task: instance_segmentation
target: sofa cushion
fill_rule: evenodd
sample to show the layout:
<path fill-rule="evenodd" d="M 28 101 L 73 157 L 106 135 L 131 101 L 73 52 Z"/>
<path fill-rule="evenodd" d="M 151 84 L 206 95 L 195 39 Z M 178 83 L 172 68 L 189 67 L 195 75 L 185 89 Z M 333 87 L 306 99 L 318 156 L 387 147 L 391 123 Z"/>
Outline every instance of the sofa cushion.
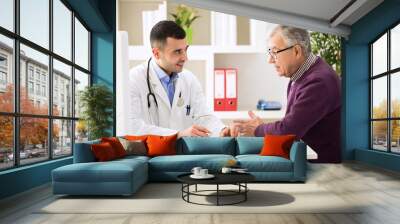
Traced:
<path fill-rule="evenodd" d="M 74 151 L 73 156 L 73 162 L 76 163 L 95 162 L 96 160 L 92 151 L 91 150 L 91 145 L 94 144 L 99 144 L 100 142 L 100 140 L 94 140 L 92 141 L 85 142 L 79 143 L 75 143 Z"/>
<path fill-rule="evenodd" d="M 147 150 L 146 145 L 143 141 L 139 140 L 128 140 L 124 138 L 118 137 L 119 140 L 123 146 L 127 156 L 132 155 L 139 155 L 143 156 L 147 155 Z"/>
<path fill-rule="evenodd" d="M 148 150 L 148 154 L 147 155 L 151 157 L 157 156 L 170 155 L 175 155 L 176 153 L 176 148 L 177 134 L 173 134 L 175 135 L 167 136 L 149 135 L 146 141 Z"/>
<path fill-rule="evenodd" d="M 237 137 L 236 142 L 237 140 L 236 155 L 253 154 L 259 154 L 263 146 L 264 142 L 264 138 L 262 137 Z"/>
<path fill-rule="evenodd" d="M 235 155 L 235 139 L 230 137 L 211 137 L 207 138 L 199 137 L 183 137 L 178 141 L 177 148 L 177 154 L 191 155 L 212 154 L 216 154 Z"/>
<path fill-rule="evenodd" d="M 169 171 L 180 172 L 191 172 L 192 167 L 202 167 L 208 169 L 212 172 L 218 171 L 226 164 L 229 159 L 236 159 L 230 155 L 220 155 L 210 154 L 208 155 L 186 155 L 164 156 L 154 157 L 149 160 L 149 170 L 153 172 L 156 171 L 171 172 Z"/>
<path fill-rule="evenodd" d="M 132 181 L 132 177 L 134 172 L 139 172 L 148 171 L 143 167 L 147 166 L 146 162 L 140 160 L 132 159 L 130 161 L 122 160 L 118 160 L 106 162 L 102 162 L 82 163 L 72 164 L 60 167 L 52 171 L 53 177 L 53 181 L 62 182 L 128 182 Z M 147 176 L 147 172 L 142 174 Z"/>
<path fill-rule="evenodd" d="M 270 135 L 266 134 L 264 138 L 264 144 L 262 149 L 260 153 L 261 156 L 279 156 L 284 158 L 289 159 L 290 149 L 296 137 L 296 135 Z"/>
<path fill-rule="evenodd" d="M 96 159 L 96 161 L 100 161 L 100 162 L 113 160 L 117 158 L 118 158 L 115 151 L 112 146 L 109 142 L 104 142 L 97 144 L 93 144 L 91 145 L 91 149 Z"/>
<path fill-rule="evenodd" d="M 117 137 L 104 137 L 100 139 L 102 140 L 100 141 L 104 142 L 108 142 L 112 147 L 114 151 L 117 158 L 121 158 L 126 156 L 126 152 L 123 146 Z"/>
<path fill-rule="evenodd" d="M 247 168 L 249 172 L 292 172 L 293 170 L 293 164 L 291 160 L 286 159 L 282 157 L 272 156 L 249 155 L 239 155 L 235 157 L 238 161 L 240 167 L 243 168 Z"/>
<path fill-rule="evenodd" d="M 136 160 L 138 161 L 147 162 L 149 162 L 147 161 L 151 158 L 146 156 L 145 156 L 129 155 L 131 156 L 126 156 L 126 157 L 111 161 L 114 162 L 120 162 L 133 163 L 131 162 Z M 133 162 L 134 163 L 136 162 Z"/>
<path fill-rule="evenodd" d="M 147 139 L 148 135 L 135 136 L 133 135 L 128 135 L 124 136 L 125 139 L 133 141 L 138 140 L 145 142 Z"/>

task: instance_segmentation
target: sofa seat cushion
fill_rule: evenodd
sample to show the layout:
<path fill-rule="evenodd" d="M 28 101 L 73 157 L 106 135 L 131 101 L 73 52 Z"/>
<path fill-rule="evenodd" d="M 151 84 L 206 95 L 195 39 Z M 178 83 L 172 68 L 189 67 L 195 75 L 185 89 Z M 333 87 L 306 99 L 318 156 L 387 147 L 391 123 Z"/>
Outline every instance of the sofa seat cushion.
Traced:
<path fill-rule="evenodd" d="M 113 161 L 111 162 L 126 162 L 130 163 L 129 162 L 137 160 L 138 161 L 149 162 L 147 161 L 151 158 L 147 156 L 130 155 Z"/>
<path fill-rule="evenodd" d="M 293 164 L 291 160 L 286 159 L 282 157 L 272 156 L 249 155 L 240 155 L 236 156 L 236 160 L 238 160 L 240 167 L 245 168 L 247 168 L 249 172 L 293 172 Z"/>
<path fill-rule="evenodd" d="M 203 155 L 183 155 L 165 156 L 161 156 L 155 157 L 149 160 L 149 170 L 152 172 L 160 171 L 167 172 L 190 172 L 193 167 L 200 167 L 205 168 L 210 170 L 208 171 L 214 172 L 218 171 L 226 164 L 229 159 L 236 159 L 230 155 L 205 154 Z"/>
<path fill-rule="evenodd" d="M 235 155 L 235 138 L 229 137 L 211 137 L 207 138 L 195 137 L 183 137 L 177 141 L 177 154 L 190 155 L 201 155 L 216 154 Z"/>
<path fill-rule="evenodd" d="M 62 182 L 131 182 L 133 176 L 147 176 L 147 163 L 139 159 L 124 160 L 118 160 L 106 162 L 101 162 L 79 163 L 67 165 L 56 169 L 52 171 L 53 177 L 53 181 Z"/>

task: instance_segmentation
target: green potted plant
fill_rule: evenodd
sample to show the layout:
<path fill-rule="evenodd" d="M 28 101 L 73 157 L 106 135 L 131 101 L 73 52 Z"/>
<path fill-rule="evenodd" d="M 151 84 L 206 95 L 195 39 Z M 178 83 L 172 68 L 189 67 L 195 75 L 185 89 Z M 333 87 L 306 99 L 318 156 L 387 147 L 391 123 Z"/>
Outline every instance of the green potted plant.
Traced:
<path fill-rule="evenodd" d="M 96 85 L 89 86 L 79 93 L 79 105 L 82 109 L 82 113 L 81 117 L 87 127 L 89 140 L 91 140 L 107 136 L 110 134 L 106 131 L 112 126 L 112 120 L 113 96 L 111 91 L 105 85 L 99 84 L 94 84 Z"/>
<path fill-rule="evenodd" d="M 200 17 L 195 14 L 197 13 L 195 9 L 191 8 L 181 4 L 176 9 L 176 13 L 171 13 L 171 15 L 174 19 L 177 24 L 182 27 L 185 31 L 188 44 L 192 44 L 192 39 L 193 31 L 191 27 L 192 23 L 198 18 Z"/>
<path fill-rule="evenodd" d="M 333 35 L 323 33 L 315 32 L 311 32 L 310 37 L 311 37 L 310 42 L 311 40 L 311 47 L 313 54 L 321 56 L 329 65 L 331 65 L 336 72 L 340 77 L 341 73 L 341 44 L 340 37 Z"/>

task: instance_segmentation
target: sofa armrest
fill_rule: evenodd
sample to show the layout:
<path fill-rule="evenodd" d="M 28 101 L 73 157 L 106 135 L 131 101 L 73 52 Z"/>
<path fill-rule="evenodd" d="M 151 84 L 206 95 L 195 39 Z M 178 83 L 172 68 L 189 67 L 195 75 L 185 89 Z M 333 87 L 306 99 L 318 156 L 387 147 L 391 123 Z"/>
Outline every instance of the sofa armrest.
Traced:
<path fill-rule="evenodd" d="M 290 159 L 293 163 L 294 168 L 293 173 L 293 177 L 295 181 L 305 181 L 306 179 L 307 164 L 306 155 L 306 146 L 305 142 L 295 141 L 292 145 L 290 152 Z"/>
<path fill-rule="evenodd" d="M 96 160 L 91 150 L 91 145 L 100 143 L 100 141 L 98 140 L 93 140 L 95 141 L 91 141 L 79 143 L 75 143 L 74 147 L 73 158 L 73 163 L 78 163 L 95 162 Z"/>

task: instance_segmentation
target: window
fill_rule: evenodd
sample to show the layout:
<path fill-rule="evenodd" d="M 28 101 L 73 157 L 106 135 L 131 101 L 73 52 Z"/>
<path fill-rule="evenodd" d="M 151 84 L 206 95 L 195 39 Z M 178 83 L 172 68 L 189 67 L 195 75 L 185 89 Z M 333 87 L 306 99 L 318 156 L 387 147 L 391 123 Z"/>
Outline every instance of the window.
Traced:
<path fill-rule="evenodd" d="M 77 64 L 86 69 L 89 69 L 89 33 L 79 20 L 75 18 L 75 60 L 76 64 Z"/>
<path fill-rule="evenodd" d="M 3 136 L 0 140 L 0 170 L 10 168 L 14 166 L 14 151 L 13 149 L 14 147 L 13 142 L 14 134 L 13 129 L 14 131 L 13 117 L 11 116 L 4 116 L 0 114 L 0 125 L 1 123 L 0 136 Z"/>
<path fill-rule="evenodd" d="M 71 148 L 72 142 L 72 121 L 70 120 L 62 120 L 58 119 L 53 121 L 53 140 L 52 138 L 54 148 L 53 153 L 53 157 L 58 157 L 71 154 L 72 146 Z"/>
<path fill-rule="evenodd" d="M 59 91 L 61 95 L 60 98 L 61 102 L 64 103 L 64 95 L 71 95 L 72 91 L 69 89 L 65 89 L 65 83 L 69 83 L 72 84 L 72 70 L 71 66 L 69 66 L 57 60 L 53 60 L 54 67 L 53 74 L 54 80 L 53 87 L 55 94 L 54 96 L 53 94 L 53 103 L 57 104 L 58 102 L 59 104 L 58 97 Z M 65 116 L 72 117 L 72 108 L 68 108 L 62 116 Z M 53 110 L 53 114 L 60 114 L 59 108 L 55 110 Z M 72 101 L 68 103 L 72 104 Z M 68 100 L 72 100 L 72 98 Z"/>
<path fill-rule="evenodd" d="M 0 26 L 5 29 L 0 29 L 0 83 L 6 83 L 7 87 L 2 89 L 0 84 L 0 170 L 10 169 L 25 165 L 72 155 L 76 135 L 81 139 L 87 139 L 86 125 L 75 126 L 79 123 L 79 113 L 74 113 L 74 106 L 79 97 L 75 95 L 80 91 L 74 89 L 89 85 L 91 73 L 90 69 L 90 32 L 85 25 L 77 16 L 66 1 L 58 0 L 0 0 Z M 15 88 L 15 76 L 18 82 L 18 88 Z M 14 14 L 15 9 L 20 11 Z M 20 22 L 14 25 L 14 21 Z M 16 62 L 14 58 L 20 59 Z M 19 91 L 17 95 L 14 91 Z M 18 130 L 14 134 L 14 129 Z"/>
<path fill-rule="evenodd" d="M 46 86 L 43 86 L 42 84 L 42 96 L 46 97 Z"/>
<path fill-rule="evenodd" d="M 2 85 L 6 85 L 7 83 L 7 74 L 5 72 L 1 71 L 0 72 L 0 84 Z"/>
<path fill-rule="evenodd" d="M 30 80 L 33 80 L 34 78 L 34 73 L 33 68 L 34 67 L 30 66 L 29 67 L 28 75 Z"/>
<path fill-rule="evenodd" d="M 44 13 L 49 11 L 49 0 L 34 0 L 36 1 L 28 0 L 20 0 L 20 32 L 22 36 L 43 47 L 47 49 L 49 48 L 49 13 Z"/>
<path fill-rule="evenodd" d="M 29 94 L 33 94 L 34 92 L 34 83 L 31 81 L 29 81 L 28 84 L 28 92 Z"/>
<path fill-rule="evenodd" d="M 27 117 L 21 117 L 20 120 L 20 142 L 19 153 L 21 165 L 28 164 L 33 162 L 37 162 L 49 159 L 48 138 L 47 134 L 48 130 L 48 119 Z M 39 100 L 36 104 L 40 104 Z M 32 135 L 33 132 L 36 135 Z"/>
<path fill-rule="evenodd" d="M 46 82 L 46 74 L 44 73 L 43 72 L 41 78 L 42 76 L 42 82 Z"/>
<path fill-rule="evenodd" d="M 13 79 L 14 81 L 13 75 L 14 76 L 13 70 L 11 65 L 10 65 L 13 57 L 13 53 L 14 47 L 13 40 L 5 36 L 0 33 L 0 112 L 8 112 L 10 113 L 14 111 L 14 84 Z M 1 14 L 3 9 L 0 7 L 0 14 Z M 3 2 L 1 0 L 0 6 L 2 6 Z M 0 15 L 0 21 L 1 20 L 3 15 Z M 12 135 L 9 132 L 8 135 Z M 1 150 L 1 144 L 0 147 Z M 0 162 L 1 165 L 1 159 Z"/>
<path fill-rule="evenodd" d="M 0 90 L 1 92 L 5 92 L 6 91 L 7 79 L 7 56 L 1 53 L 0 54 Z"/>
<path fill-rule="evenodd" d="M 0 3 L 0 26 L 11 31 L 14 31 L 14 25 L 13 20 L 14 16 L 14 12 L 13 8 L 14 0 L 1 0 Z"/>
<path fill-rule="evenodd" d="M 72 25 L 71 21 L 72 17 L 72 12 L 63 4 L 62 4 L 60 0 L 53 0 L 53 14 L 54 18 L 53 19 L 54 27 L 53 31 L 54 41 L 54 52 L 59 55 L 71 61 L 71 55 L 72 41 L 71 43 L 72 35 Z"/>
<path fill-rule="evenodd" d="M 371 79 L 370 77 L 371 93 L 371 147 L 373 150 L 377 150 L 394 153 L 400 153 L 400 92 L 398 91 L 400 87 L 400 24 L 386 31 L 386 32 L 370 44 L 371 60 Z"/>
<path fill-rule="evenodd" d="M 75 73 L 75 113 L 75 117 L 79 117 L 81 113 L 81 111 L 79 105 L 80 100 L 79 98 L 81 90 L 82 92 L 85 88 L 85 87 L 89 85 L 89 75 L 78 70 L 76 70 Z"/>
<path fill-rule="evenodd" d="M 36 69 L 36 76 L 35 76 L 37 81 L 40 81 L 40 70 L 38 69 Z"/>
<path fill-rule="evenodd" d="M 0 67 L 3 68 L 7 68 L 7 56 L 3 54 L 0 54 Z"/>
<path fill-rule="evenodd" d="M 36 95 L 39 96 L 40 94 L 40 84 L 36 84 Z"/>

